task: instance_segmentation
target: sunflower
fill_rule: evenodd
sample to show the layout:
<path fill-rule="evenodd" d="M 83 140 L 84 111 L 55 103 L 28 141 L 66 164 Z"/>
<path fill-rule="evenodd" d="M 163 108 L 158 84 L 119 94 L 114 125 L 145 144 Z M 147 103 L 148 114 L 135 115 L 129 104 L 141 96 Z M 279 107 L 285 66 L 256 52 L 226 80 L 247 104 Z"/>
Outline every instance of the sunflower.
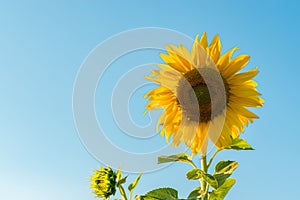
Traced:
<path fill-rule="evenodd" d="M 100 167 L 100 170 L 95 170 L 93 175 L 91 178 L 91 183 L 90 188 L 94 189 L 93 190 L 93 193 L 95 193 L 97 198 L 109 198 L 109 196 L 113 195 L 116 193 L 117 177 L 116 173 L 109 167 L 106 168 Z"/>
<path fill-rule="evenodd" d="M 242 55 L 232 58 L 233 53 L 239 48 L 233 48 L 221 56 L 221 43 L 218 35 L 215 36 L 209 46 L 206 33 L 204 33 L 199 40 L 197 35 L 190 52 L 182 45 L 175 46 L 170 44 L 166 48 L 167 54 L 159 54 L 165 64 L 157 64 L 160 69 L 152 70 L 151 74 L 145 78 L 151 81 L 158 83 L 157 87 L 145 94 L 147 100 L 146 111 L 157 109 L 164 109 L 157 123 L 157 131 L 160 131 L 161 135 L 165 136 L 167 141 L 172 137 L 172 142 L 175 147 L 179 145 L 182 141 L 195 153 L 205 154 L 206 151 L 209 138 L 215 145 L 219 149 L 230 146 L 233 139 L 239 137 L 240 133 L 245 131 L 243 128 L 259 116 L 247 109 L 253 107 L 261 107 L 263 102 L 261 95 L 256 88 L 257 83 L 251 79 L 258 74 L 257 67 L 249 71 L 244 72 L 240 72 L 249 62 L 250 56 L 246 55 Z"/>

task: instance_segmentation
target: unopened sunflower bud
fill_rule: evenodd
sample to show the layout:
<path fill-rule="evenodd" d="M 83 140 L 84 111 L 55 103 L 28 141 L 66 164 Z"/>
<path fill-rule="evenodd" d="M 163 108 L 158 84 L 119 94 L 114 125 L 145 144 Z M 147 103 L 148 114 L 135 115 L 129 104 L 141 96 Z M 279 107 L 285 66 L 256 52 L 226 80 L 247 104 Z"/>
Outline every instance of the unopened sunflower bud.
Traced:
<path fill-rule="evenodd" d="M 110 196 L 115 194 L 116 190 L 116 185 L 117 183 L 116 178 L 116 173 L 109 167 L 106 168 L 100 167 L 100 170 L 95 170 L 93 175 L 91 178 L 91 183 L 90 188 L 94 189 L 93 190 L 93 193 L 95 193 L 97 198 L 107 198 Z"/>

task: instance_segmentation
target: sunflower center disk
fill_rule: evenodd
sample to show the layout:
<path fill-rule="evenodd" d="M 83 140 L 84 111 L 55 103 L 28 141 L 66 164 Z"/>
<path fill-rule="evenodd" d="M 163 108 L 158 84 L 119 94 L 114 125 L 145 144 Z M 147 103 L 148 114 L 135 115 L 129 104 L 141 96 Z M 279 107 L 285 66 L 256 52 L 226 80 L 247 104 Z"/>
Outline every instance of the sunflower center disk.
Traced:
<path fill-rule="evenodd" d="M 193 98 L 192 95 L 196 95 L 196 97 L 198 101 L 199 105 L 210 104 L 211 102 L 209 91 L 206 85 L 204 84 L 200 84 L 202 85 L 198 85 L 193 87 L 192 86 L 194 93 L 192 92 L 190 93 L 191 97 L 190 95 L 191 100 Z"/>
<path fill-rule="evenodd" d="M 191 120 L 199 122 L 209 122 L 215 117 L 219 115 L 224 111 L 228 97 L 228 85 L 225 81 L 220 75 L 218 71 L 210 68 L 201 68 L 199 69 L 195 69 L 188 72 L 180 79 L 177 90 L 177 96 L 180 106 L 182 109 L 184 116 Z M 212 111 L 212 105 L 214 106 Z"/>

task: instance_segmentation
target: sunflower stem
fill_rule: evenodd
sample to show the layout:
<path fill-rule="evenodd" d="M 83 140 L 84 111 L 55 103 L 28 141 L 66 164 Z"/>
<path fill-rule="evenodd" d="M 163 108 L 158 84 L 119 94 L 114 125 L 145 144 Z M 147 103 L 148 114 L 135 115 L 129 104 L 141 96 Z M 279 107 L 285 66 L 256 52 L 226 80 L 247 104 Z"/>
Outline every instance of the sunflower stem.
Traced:
<path fill-rule="evenodd" d="M 204 156 L 201 156 L 201 168 L 206 174 L 208 169 L 206 155 L 202 155 Z M 207 185 L 206 181 L 202 178 L 201 179 L 201 193 L 205 195 L 202 197 L 206 198 L 206 194 L 207 190 L 206 189 Z"/>

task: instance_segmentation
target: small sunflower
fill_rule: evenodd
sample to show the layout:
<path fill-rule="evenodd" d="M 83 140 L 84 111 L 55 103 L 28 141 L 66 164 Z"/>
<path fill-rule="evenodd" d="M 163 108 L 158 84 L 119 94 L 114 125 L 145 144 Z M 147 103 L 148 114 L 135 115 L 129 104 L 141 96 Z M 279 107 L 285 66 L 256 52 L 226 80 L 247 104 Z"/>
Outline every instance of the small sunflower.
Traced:
<path fill-rule="evenodd" d="M 157 123 L 157 132 L 160 126 L 160 133 L 165 136 L 167 141 L 172 135 L 172 142 L 174 146 L 178 146 L 182 141 L 191 149 L 193 153 L 206 153 L 207 144 L 209 139 L 219 148 L 223 148 L 229 146 L 234 138 L 237 138 L 241 132 L 244 132 L 244 128 L 258 116 L 247 109 L 251 107 L 261 107 L 263 102 L 261 95 L 256 88 L 257 83 L 251 79 L 258 74 L 257 68 L 244 72 L 240 72 L 249 62 L 250 56 L 246 55 L 242 55 L 232 58 L 233 53 L 239 48 L 233 48 L 221 56 L 221 44 L 218 34 L 214 38 L 209 46 L 205 32 L 199 40 L 197 35 L 190 53 L 183 45 L 175 46 L 169 44 L 166 48 L 168 54 L 159 54 L 165 64 L 158 64 L 159 70 L 152 70 L 152 73 L 146 78 L 159 84 L 159 86 L 145 94 L 145 98 L 148 100 L 147 111 L 155 109 L 164 109 Z"/>
<path fill-rule="evenodd" d="M 116 192 L 117 176 L 116 174 L 110 167 L 106 168 L 100 167 L 100 170 L 95 170 L 93 175 L 91 178 L 91 183 L 90 188 L 93 188 L 93 193 L 95 193 L 97 198 L 107 198 L 110 196 L 115 194 Z"/>

